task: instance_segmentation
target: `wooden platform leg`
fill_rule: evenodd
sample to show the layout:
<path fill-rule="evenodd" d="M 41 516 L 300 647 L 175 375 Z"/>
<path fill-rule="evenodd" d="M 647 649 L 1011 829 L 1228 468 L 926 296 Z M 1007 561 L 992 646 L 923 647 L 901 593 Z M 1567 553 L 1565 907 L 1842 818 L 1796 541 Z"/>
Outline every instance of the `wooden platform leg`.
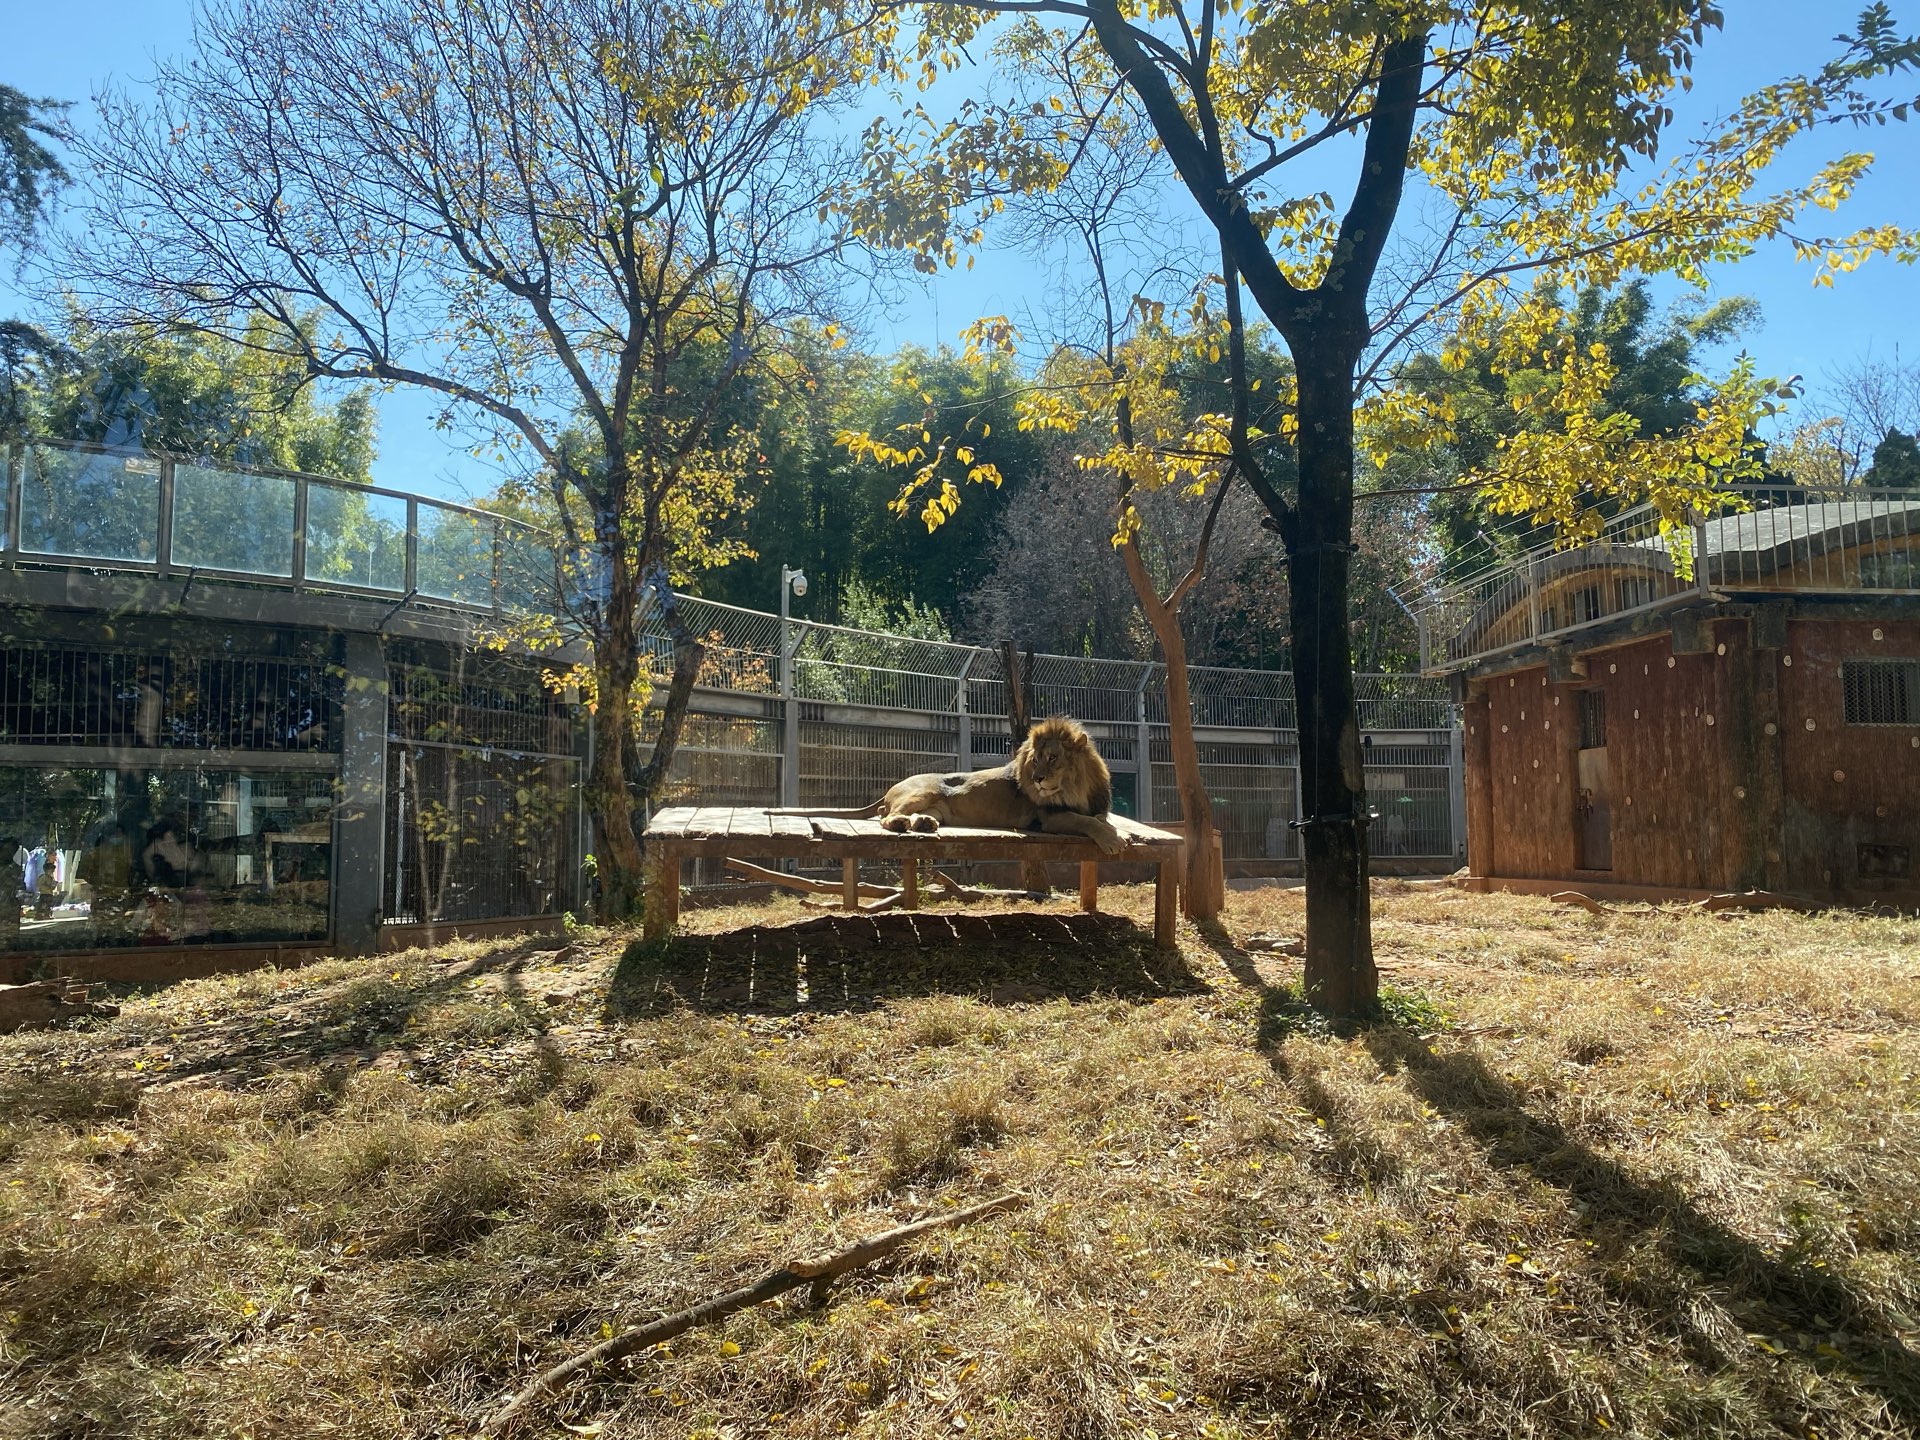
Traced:
<path fill-rule="evenodd" d="M 919 908 L 920 902 L 917 859 L 906 859 L 901 862 L 901 888 L 902 892 L 901 907 L 910 911 Z"/>
<path fill-rule="evenodd" d="M 858 880 L 858 861 L 850 857 L 842 860 L 842 891 L 844 908 L 850 911 L 859 909 Z"/>
<path fill-rule="evenodd" d="M 1176 931 L 1181 864 L 1177 858 L 1160 862 L 1155 891 L 1155 943 L 1161 950 L 1173 950 L 1177 948 Z"/>
<path fill-rule="evenodd" d="M 1080 865 L 1080 910 L 1085 913 L 1097 913 L 1098 907 L 1099 866 L 1097 861 L 1082 861 Z"/>
<path fill-rule="evenodd" d="M 681 856 L 676 848 L 656 840 L 647 847 L 647 881 L 643 921 L 643 937 L 648 941 L 664 939 L 677 927 L 679 916 Z"/>

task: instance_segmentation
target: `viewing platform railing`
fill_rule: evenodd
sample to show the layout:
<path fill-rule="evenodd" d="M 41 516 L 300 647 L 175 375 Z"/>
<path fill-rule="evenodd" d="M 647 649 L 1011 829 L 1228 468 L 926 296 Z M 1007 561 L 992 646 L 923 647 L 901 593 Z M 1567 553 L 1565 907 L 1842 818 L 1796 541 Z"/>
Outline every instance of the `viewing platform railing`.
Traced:
<path fill-rule="evenodd" d="M 1623 617 L 1721 593 L 1864 593 L 1920 595 L 1920 490 L 1858 487 L 1819 491 L 1797 486 L 1763 486 L 1728 491 L 1720 511 L 1666 526 L 1652 505 L 1638 505 L 1607 521 L 1595 540 L 1569 547 L 1546 543 L 1459 579 L 1432 586 L 1416 605 L 1423 673 L 1436 676 L 1505 654 L 1566 640 Z"/>
<path fill-rule="evenodd" d="M 0 447 L 6 482 L 0 496 L 0 563 L 17 566 L 81 566 L 164 575 L 194 574 L 268 585 L 379 596 L 489 612 L 551 610 L 558 590 L 554 538 L 541 529 L 477 508 L 328 477 L 234 466 L 129 448 L 49 441 L 15 442 Z"/>

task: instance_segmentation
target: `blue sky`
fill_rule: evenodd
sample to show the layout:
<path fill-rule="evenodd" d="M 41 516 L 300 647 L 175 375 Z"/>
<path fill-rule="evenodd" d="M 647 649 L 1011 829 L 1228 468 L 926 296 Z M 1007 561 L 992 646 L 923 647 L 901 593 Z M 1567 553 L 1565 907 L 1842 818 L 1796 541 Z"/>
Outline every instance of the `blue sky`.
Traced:
<path fill-rule="evenodd" d="M 1823 373 L 1866 354 L 1920 349 L 1911 331 L 1920 312 L 1920 268 L 1875 263 L 1827 290 L 1812 287 L 1812 271 L 1781 244 L 1715 275 L 1712 293 L 1753 295 L 1761 302 L 1763 325 L 1743 341 L 1765 374 L 1802 374 L 1817 393 Z M 0 28 L 10 42 L 0 62 L 0 81 L 34 94 L 78 101 L 75 118 L 86 123 L 86 100 L 107 79 L 136 84 L 151 72 L 153 57 L 182 53 L 191 44 L 191 5 L 180 0 L 97 0 L 85 7 L 83 26 L 65 6 L 5 0 Z M 1730 0 L 1726 30 L 1708 40 L 1682 119 L 1709 116 L 1757 83 L 1818 65 L 1855 6 L 1769 0 Z M 1052 300 L 1053 281 L 1029 256 L 990 247 L 970 271 L 955 271 L 867 320 L 865 339 L 878 348 L 949 341 L 977 314 L 1045 312 Z M 424 493 L 459 497 L 490 486 L 494 476 L 430 426 L 431 402 L 397 391 L 382 398 L 377 479 Z M 1803 176 L 1825 154 L 1856 147 L 1876 152 L 1875 174 L 1835 225 L 1851 220 L 1920 224 L 1920 127 L 1906 125 L 1866 132 L 1836 131 L 1788 161 L 1783 178 Z M 1903 29 L 1920 28 L 1920 4 L 1896 0 L 1895 15 Z M 29 308 L 33 299 L 14 290 L 7 310 Z M 875 111 L 898 109 L 876 94 Z"/>

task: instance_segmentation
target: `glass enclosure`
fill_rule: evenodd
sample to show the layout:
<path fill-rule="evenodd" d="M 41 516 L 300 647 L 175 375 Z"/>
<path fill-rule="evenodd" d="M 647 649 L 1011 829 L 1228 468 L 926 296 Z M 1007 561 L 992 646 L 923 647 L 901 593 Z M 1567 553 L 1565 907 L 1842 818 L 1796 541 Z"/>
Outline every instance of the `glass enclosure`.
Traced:
<path fill-rule="evenodd" d="M 329 772 L 182 767 L 51 768 L 0 766 L 0 950 L 64 950 L 152 945 L 319 940 L 327 936 L 334 778 Z"/>
<path fill-rule="evenodd" d="M 27 447 L 21 483 L 20 547 L 24 552 L 150 563 L 157 559 L 161 485 L 161 461 L 146 456 L 89 453 L 36 445 Z"/>
<path fill-rule="evenodd" d="M 234 472 L 181 463 L 175 466 L 172 559 L 178 565 L 281 578 L 292 577 L 295 522 L 295 482 L 287 477 Z"/>

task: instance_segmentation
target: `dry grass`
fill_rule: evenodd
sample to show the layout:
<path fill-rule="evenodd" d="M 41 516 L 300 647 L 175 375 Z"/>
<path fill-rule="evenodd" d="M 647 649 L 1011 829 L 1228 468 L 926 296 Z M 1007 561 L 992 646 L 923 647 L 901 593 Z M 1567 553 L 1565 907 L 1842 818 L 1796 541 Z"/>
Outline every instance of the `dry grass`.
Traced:
<path fill-rule="evenodd" d="M 1289 1004 L 1290 962 L 1247 956 L 1231 937 L 1299 925 L 1297 893 L 1236 894 L 1224 932 L 1184 932 L 1185 957 L 1169 965 L 1117 920 L 958 916 L 791 931 L 796 905 L 693 913 L 695 936 L 662 955 L 592 932 L 561 957 L 504 942 L 180 985 L 88 1030 L 0 1040 L 0 1436 L 439 1436 L 463 1434 L 522 1378 L 602 1334 L 752 1279 L 774 1264 L 1009 1185 L 1032 1194 L 1025 1210 L 931 1238 L 812 1307 L 804 1290 L 562 1395 L 545 1424 L 555 1436 L 1019 1436 L 1901 1435 L 1920 1425 L 1920 923 L 1879 918 L 1584 911 L 1387 883 L 1376 930 L 1402 1023 L 1330 1035 Z M 1147 894 L 1117 891 L 1116 908 L 1144 918 Z"/>

